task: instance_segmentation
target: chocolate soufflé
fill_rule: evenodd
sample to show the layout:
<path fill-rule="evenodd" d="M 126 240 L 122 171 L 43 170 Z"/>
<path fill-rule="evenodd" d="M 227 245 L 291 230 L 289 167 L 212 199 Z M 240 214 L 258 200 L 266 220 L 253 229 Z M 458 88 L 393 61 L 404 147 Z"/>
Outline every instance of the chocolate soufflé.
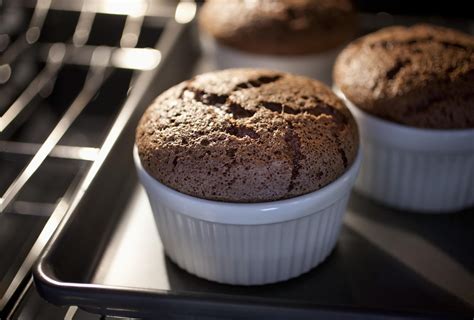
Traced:
<path fill-rule="evenodd" d="M 199 21 L 201 29 L 222 44 L 232 48 L 251 53 L 277 55 L 292 55 L 315 54 L 335 48 L 345 43 L 355 34 L 357 27 L 356 14 L 350 0 L 249 0 L 245 1 L 235 0 L 210 0 L 205 2 L 200 12 Z"/>
<path fill-rule="evenodd" d="M 143 115 L 136 132 L 136 144 L 142 165 L 148 173 L 162 183 L 182 193 L 205 199 L 232 202 L 266 202 L 294 197 L 318 190 L 341 176 L 351 165 L 356 157 L 359 142 L 357 127 L 351 114 L 340 99 L 335 96 L 329 88 L 317 81 L 304 77 L 274 71 L 249 69 L 231 69 L 201 75 L 172 87 L 158 97 Z"/>
<path fill-rule="evenodd" d="M 353 42 L 341 53 L 336 62 L 334 73 L 335 84 L 356 107 L 378 117 L 408 126 L 431 129 L 459 129 L 474 128 L 474 37 L 451 29 L 424 24 L 410 27 L 389 27 L 361 38 Z"/>

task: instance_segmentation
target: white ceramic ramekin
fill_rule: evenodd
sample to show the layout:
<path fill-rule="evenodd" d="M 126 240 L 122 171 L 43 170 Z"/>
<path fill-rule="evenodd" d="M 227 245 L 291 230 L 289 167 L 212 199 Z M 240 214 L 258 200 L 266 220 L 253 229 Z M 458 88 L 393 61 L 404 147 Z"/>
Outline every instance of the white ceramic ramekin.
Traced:
<path fill-rule="evenodd" d="M 345 101 L 358 123 L 363 153 L 361 171 L 354 187 L 362 193 L 380 202 L 396 208 L 427 213 L 438 213 L 458 211 L 474 205 L 474 129 L 444 130 L 423 129 L 406 126 L 384 120 L 373 116 L 357 107 L 348 100 L 340 90 L 334 88 L 335 92 Z"/>
<path fill-rule="evenodd" d="M 274 55 L 254 54 L 231 48 L 220 44 L 216 41 L 208 36 L 202 34 L 201 41 L 203 47 L 214 59 L 216 69 L 239 68 L 261 68 L 282 71 L 307 76 L 320 81 L 328 85 L 332 84 L 332 69 L 336 58 L 342 47 L 315 54 L 289 56 L 281 55 Z"/>
<path fill-rule="evenodd" d="M 291 199 L 260 203 L 231 203 L 206 200 L 183 194 L 162 184 L 148 174 L 143 168 L 135 147 L 134 158 L 139 178 L 147 193 L 166 253 L 178 265 L 189 272 L 203 278 L 223 283 L 245 285 L 255 285 L 278 282 L 292 278 L 306 272 L 320 263 L 329 255 L 337 240 L 349 195 L 360 166 L 360 151 L 355 162 L 341 177 L 318 191 Z"/>

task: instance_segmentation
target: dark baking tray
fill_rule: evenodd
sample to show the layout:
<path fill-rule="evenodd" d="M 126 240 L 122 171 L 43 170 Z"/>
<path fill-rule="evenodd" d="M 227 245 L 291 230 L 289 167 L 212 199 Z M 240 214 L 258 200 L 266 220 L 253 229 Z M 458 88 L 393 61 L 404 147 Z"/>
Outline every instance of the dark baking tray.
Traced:
<path fill-rule="evenodd" d="M 77 201 L 42 255 L 34 271 L 35 283 L 41 295 L 51 302 L 60 305 L 75 305 L 90 312 L 110 315 L 170 319 L 197 317 L 211 318 L 332 319 L 394 319 L 473 318 L 474 312 L 474 209 L 446 215 L 428 215 L 397 211 L 374 203 L 354 193 L 351 198 L 337 247 L 323 264 L 303 276 L 279 284 L 249 287 L 223 285 L 200 279 L 185 272 L 170 261 L 164 254 L 143 189 L 138 185 L 132 161 L 133 130 L 140 112 L 135 112 L 120 135 L 114 142 L 109 152 L 100 164 L 81 198 Z M 158 92 L 175 80 L 177 68 L 182 69 L 180 54 L 187 54 L 187 61 L 198 53 L 189 45 L 194 42 L 185 38 L 178 44 L 170 45 L 172 59 L 164 62 L 154 90 Z M 209 69 L 203 57 L 199 71 Z"/>
<path fill-rule="evenodd" d="M 473 265 L 474 239 L 473 233 L 474 219 L 473 210 L 449 215 L 424 215 L 390 210 L 369 201 L 356 194 L 352 196 L 342 232 L 336 249 L 323 265 L 300 277 L 280 284 L 251 287 L 244 287 L 223 285 L 196 278 L 182 270 L 165 257 L 153 221 L 152 215 L 142 188 L 136 185 L 136 179 L 131 168 L 131 177 L 116 199 L 122 199 L 113 211 L 100 211 L 88 209 L 89 197 L 104 197 L 105 189 L 92 191 L 60 233 L 45 253 L 35 271 L 36 285 L 41 294 L 51 302 L 61 305 L 77 305 L 90 312 L 124 316 L 145 317 L 161 316 L 165 319 L 178 316 L 251 317 L 259 318 L 306 319 L 322 316 L 326 319 L 352 319 L 385 316 L 384 319 L 473 317 L 474 307 Z"/>

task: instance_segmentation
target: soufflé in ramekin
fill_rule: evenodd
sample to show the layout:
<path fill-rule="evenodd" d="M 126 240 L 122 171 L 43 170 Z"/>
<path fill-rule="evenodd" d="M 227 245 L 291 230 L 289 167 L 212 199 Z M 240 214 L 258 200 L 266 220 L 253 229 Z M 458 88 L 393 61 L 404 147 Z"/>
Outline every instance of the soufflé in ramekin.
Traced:
<path fill-rule="evenodd" d="M 356 188 L 371 198 L 388 205 L 402 209 L 423 212 L 450 212 L 460 210 L 474 205 L 474 37 L 451 29 L 429 25 L 416 25 L 412 27 L 390 27 L 358 39 L 349 45 L 338 57 L 334 71 L 335 89 L 345 100 L 359 124 L 363 153 L 363 162 Z"/>
<path fill-rule="evenodd" d="M 305 77 L 267 70 L 231 69 L 201 75 L 172 87 L 157 98 L 144 114 L 137 129 L 134 157 L 140 179 L 147 192 L 167 255 L 182 268 L 200 277 L 224 283 L 249 285 L 277 282 L 297 276 L 313 268 L 326 258 L 336 243 L 347 201 L 360 164 L 359 139 L 355 121 L 343 102 L 321 83 Z"/>
<path fill-rule="evenodd" d="M 357 31 L 357 22 L 355 10 L 350 0 L 249 0 L 245 1 L 235 0 L 211 0 L 205 2 L 200 12 L 199 23 L 203 47 L 214 56 L 216 67 L 220 69 L 242 67 L 269 68 L 308 76 L 324 82 L 330 85 L 332 69 L 336 56 L 343 46 L 353 38 Z"/>

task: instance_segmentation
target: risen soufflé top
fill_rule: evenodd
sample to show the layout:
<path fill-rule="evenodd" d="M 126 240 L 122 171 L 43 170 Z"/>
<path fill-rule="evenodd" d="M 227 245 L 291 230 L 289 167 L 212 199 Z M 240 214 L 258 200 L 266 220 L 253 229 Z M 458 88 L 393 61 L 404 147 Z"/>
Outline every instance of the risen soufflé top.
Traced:
<path fill-rule="evenodd" d="M 350 0 L 208 0 L 201 9 L 199 19 L 201 30 L 208 34 L 222 44 L 243 51 L 260 54 L 282 55 L 313 54 L 325 51 L 340 46 L 355 34 L 357 25 L 355 12 Z"/>
<path fill-rule="evenodd" d="M 161 94 L 144 113 L 136 131 L 136 144 L 143 167 L 152 176 L 162 183 L 180 192 L 200 198 L 230 202 L 264 202 L 294 197 L 320 189 L 342 175 L 353 164 L 358 148 L 358 131 L 352 116 L 341 100 L 320 82 L 300 76 L 266 70 L 244 69 L 230 69 L 200 75 L 173 87 Z"/>
<path fill-rule="evenodd" d="M 336 62 L 334 73 L 335 83 L 348 99 L 361 109 L 378 117 L 398 123 L 414 127 L 436 129 L 459 129 L 474 128 L 474 37 L 451 29 L 429 25 L 417 25 L 410 27 L 389 27 L 356 40 L 343 50 Z"/>

